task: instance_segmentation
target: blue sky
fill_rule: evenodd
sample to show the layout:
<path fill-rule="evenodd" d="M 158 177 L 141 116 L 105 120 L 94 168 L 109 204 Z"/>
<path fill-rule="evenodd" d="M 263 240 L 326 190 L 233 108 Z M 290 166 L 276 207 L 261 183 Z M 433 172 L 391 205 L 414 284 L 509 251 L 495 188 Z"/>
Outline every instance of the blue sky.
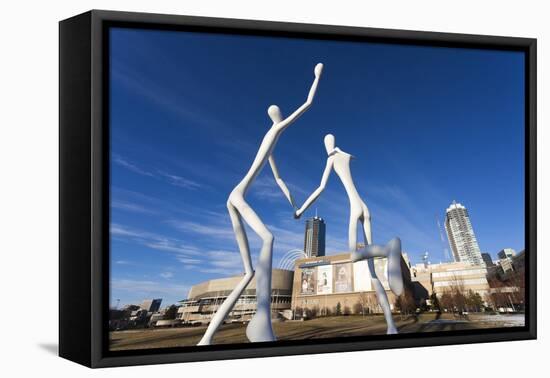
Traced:
<path fill-rule="evenodd" d="M 248 170 L 260 141 L 271 124 L 266 112 L 269 105 L 276 103 L 287 116 L 304 102 L 312 82 L 315 63 L 323 62 L 325 67 L 314 103 L 307 113 L 284 132 L 274 152 L 280 170 L 299 206 L 318 185 L 327 158 L 322 139 L 328 133 L 335 134 L 337 146 L 357 157 L 352 166 L 355 182 L 372 215 L 373 242 L 383 244 L 396 235 L 402 238 L 403 247 L 413 262 L 419 262 L 422 254 L 428 250 L 431 262 L 445 261 L 444 247 L 439 238 L 436 216 L 443 222 L 445 209 L 454 199 L 467 206 L 481 249 L 494 255 L 504 247 L 524 249 L 524 61 L 522 53 L 514 52 L 293 39 L 114 28 L 111 32 L 111 304 L 140 303 L 144 298 L 161 297 L 165 305 L 184 299 L 193 284 L 242 272 L 242 265 L 225 206 L 228 194 Z M 268 165 L 250 190 L 247 199 L 275 236 L 274 267 L 287 250 L 303 247 L 304 220 L 316 211 L 327 221 L 327 254 L 346 251 L 349 202 L 335 173 L 318 201 L 298 222 L 292 218 L 292 209 L 276 185 Z M 258 257 L 259 239 L 248 229 L 253 261 Z"/>

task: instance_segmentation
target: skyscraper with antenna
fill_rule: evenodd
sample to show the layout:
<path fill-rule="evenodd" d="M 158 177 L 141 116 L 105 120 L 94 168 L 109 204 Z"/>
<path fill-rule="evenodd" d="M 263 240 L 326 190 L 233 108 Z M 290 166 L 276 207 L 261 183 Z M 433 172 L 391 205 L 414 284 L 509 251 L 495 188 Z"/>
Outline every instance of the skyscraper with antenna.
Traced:
<path fill-rule="evenodd" d="M 317 216 L 317 210 L 315 217 L 311 218 L 306 221 L 305 233 L 304 238 L 304 251 L 307 257 L 312 257 L 325 256 L 325 243 L 326 227 L 325 223 L 323 219 Z"/>
<path fill-rule="evenodd" d="M 446 209 L 445 226 L 449 242 L 453 255 L 455 261 L 467 262 L 473 265 L 484 265 L 480 249 L 470 219 L 467 209 L 461 204 L 455 201 Z"/>

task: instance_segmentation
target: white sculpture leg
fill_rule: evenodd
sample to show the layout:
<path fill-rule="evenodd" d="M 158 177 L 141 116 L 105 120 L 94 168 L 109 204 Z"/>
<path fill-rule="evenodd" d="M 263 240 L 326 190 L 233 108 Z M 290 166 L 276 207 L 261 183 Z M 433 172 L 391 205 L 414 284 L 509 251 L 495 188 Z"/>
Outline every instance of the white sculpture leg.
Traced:
<path fill-rule="evenodd" d="M 398 331 L 395 325 L 392 315 L 390 305 L 388 300 L 387 295 L 383 286 L 379 280 L 375 268 L 374 259 L 370 258 L 368 262 L 369 271 L 371 275 L 371 282 L 375 288 L 377 299 L 379 303 L 382 308 L 387 325 L 387 334 L 398 334 Z"/>
<path fill-rule="evenodd" d="M 237 206 L 242 216 L 254 231 L 262 240 L 262 245 L 256 271 L 256 294 L 257 306 L 256 313 L 248 325 L 246 331 L 247 338 L 252 342 L 276 341 L 272 328 L 271 319 L 271 301 L 272 253 L 274 237 L 254 211 L 243 201 Z"/>
<path fill-rule="evenodd" d="M 275 337 L 271 326 L 271 270 L 272 250 L 274 238 L 257 215 L 244 200 L 242 196 L 232 193 L 227 205 L 245 268 L 245 275 L 237 286 L 218 309 L 211 322 L 205 334 L 198 345 L 210 345 L 214 334 L 227 316 L 254 275 L 252 267 L 246 233 L 241 218 L 259 235 L 263 242 L 258 263 L 258 268 L 256 274 L 256 286 L 257 310 L 255 315 L 247 327 L 246 332 L 247 337 L 251 342 L 274 341 Z"/>
<path fill-rule="evenodd" d="M 252 267 L 247 236 L 246 237 L 246 232 L 240 216 L 236 209 L 229 200 L 227 206 L 237 241 L 243 263 L 244 264 L 245 274 L 243 278 L 218 309 L 211 321 L 207 330 L 198 344 L 199 345 L 211 345 L 214 334 L 232 309 L 245 288 L 246 288 L 254 276 L 254 272 Z"/>
<path fill-rule="evenodd" d="M 363 249 L 351 253 L 351 259 L 353 262 L 376 257 L 388 258 L 388 283 L 393 293 L 398 296 L 402 294 L 404 288 L 400 258 L 401 252 L 401 243 L 400 239 L 396 237 L 388 242 L 386 246 L 376 245 L 368 245 Z"/>
<path fill-rule="evenodd" d="M 399 238 L 393 239 L 385 246 L 370 244 L 371 238 L 370 215 L 364 211 L 359 217 L 355 214 L 351 213 L 349 227 L 349 246 L 351 253 L 351 260 L 355 262 L 364 259 L 368 259 L 369 272 L 371 276 L 371 281 L 376 293 L 377 299 L 382 309 L 387 325 L 387 334 L 397 334 L 398 332 L 393 319 L 389 302 L 386 292 L 377 275 L 374 262 L 375 257 L 388 257 L 388 279 L 390 287 L 396 295 L 400 295 L 402 291 L 403 287 L 400 265 L 401 244 Z M 357 252 L 357 224 L 360 219 L 362 222 L 365 248 Z M 395 271 L 395 260 L 397 262 L 399 269 Z"/>

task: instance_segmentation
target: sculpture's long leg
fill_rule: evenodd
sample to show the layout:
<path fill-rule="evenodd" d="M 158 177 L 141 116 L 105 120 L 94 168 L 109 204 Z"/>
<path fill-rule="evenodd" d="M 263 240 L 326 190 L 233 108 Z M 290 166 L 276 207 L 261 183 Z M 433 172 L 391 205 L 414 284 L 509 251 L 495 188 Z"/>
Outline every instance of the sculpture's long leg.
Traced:
<path fill-rule="evenodd" d="M 227 206 L 243 262 L 245 273 L 243 278 L 221 305 L 212 319 L 207 330 L 198 345 L 211 345 L 214 334 L 217 330 L 234 306 L 236 302 L 246 287 L 254 276 L 254 272 L 252 267 L 247 236 L 246 237 L 246 232 L 239 213 L 230 201 L 228 201 Z"/>
<path fill-rule="evenodd" d="M 366 245 L 364 249 L 355 252 L 351 254 L 351 259 L 353 262 L 366 259 L 371 259 L 376 257 L 387 258 L 388 270 L 388 283 L 392 292 L 396 295 L 401 295 L 404 289 L 401 265 L 401 242 L 399 238 L 394 238 L 388 242 L 385 246 L 370 244 L 372 245 Z"/>
<path fill-rule="evenodd" d="M 374 257 L 385 257 L 386 253 L 385 248 L 375 245 L 368 245 L 369 241 L 367 238 L 367 230 L 370 230 L 370 223 L 366 229 L 365 224 L 366 217 L 364 215 L 361 217 L 364 240 L 366 245 L 364 249 L 360 251 L 357 251 L 357 224 L 360 217 L 356 216 L 352 212 L 350 216 L 348 235 L 348 241 L 351 254 L 351 260 L 356 261 L 368 258 L 368 265 L 371 278 L 371 282 L 375 289 L 377 299 L 383 311 L 387 324 L 387 334 L 393 334 L 398 333 L 392 317 L 390 305 L 385 290 L 378 277 L 375 270 Z M 366 219 L 370 222 L 370 218 Z"/>
<path fill-rule="evenodd" d="M 382 308 L 387 325 L 387 334 L 397 334 L 398 332 L 393 319 L 390 306 L 386 292 L 376 273 L 374 259 L 370 258 L 372 259 L 368 259 L 368 263 L 369 271 L 371 275 L 371 282 L 375 288 L 377 299 L 379 303 Z"/>
<path fill-rule="evenodd" d="M 373 244 L 372 239 L 371 218 L 369 210 L 366 204 L 362 202 L 362 215 L 361 219 L 363 228 L 363 233 L 365 241 L 365 245 L 369 245 Z"/>
<path fill-rule="evenodd" d="M 348 236 L 348 246 L 349 250 L 352 255 L 357 252 L 357 226 L 359 218 L 359 215 L 354 214 L 354 212 L 351 212 L 349 221 Z"/>
<path fill-rule="evenodd" d="M 365 249 L 368 260 L 368 265 L 371 276 L 371 282 L 375 289 L 378 302 L 382 308 L 387 325 L 387 334 L 397 334 L 398 332 L 393 319 L 389 302 L 386 292 L 376 273 L 374 257 L 386 257 L 388 254 L 388 248 L 370 244 L 368 246 L 368 236 L 371 229 L 370 224 L 370 217 L 364 216 L 362 220 L 363 230 L 363 234 L 366 246 Z M 388 263 L 389 265 L 390 258 L 388 258 Z M 400 275 L 398 279 L 402 280 Z M 399 250 L 399 256 L 401 251 Z M 388 272 L 390 267 L 388 266 Z M 388 279 L 390 280 L 390 275 Z"/>
<path fill-rule="evenodd" d="M 365 248 L 364 249 L 352 252 L 350 257 L 353 262 L 374 257 L 386 257 L 388 265 L 388 282 L 392 292 L 396 295 L 400 295 L 403 291 L 403 284 L 401 264 L 401 242 L 399 238 L 395 238 L 391 240 L 384 246 L 376 245 L 372 244 L 372 240 L 370 216 L 368 209 L 364 203 L 363 206 L 363 213 L 361 217 L 363 235 L 365 244 Z"/>
<path fill-rule="evenodd" d="M 271 317 L 271 293 L 272 251 L 274 239 L 272 234 L 251 207 L 243 201 L 238 207 L 240 213 L 245 221 L 262 240 L 262 245 L 256 271 L 256 292 L 257 308 L 256 313 L 247 327 L 246 334 L 248 339 L 252 342 L 276 341 L 276 339 L 272 330 Z"/>

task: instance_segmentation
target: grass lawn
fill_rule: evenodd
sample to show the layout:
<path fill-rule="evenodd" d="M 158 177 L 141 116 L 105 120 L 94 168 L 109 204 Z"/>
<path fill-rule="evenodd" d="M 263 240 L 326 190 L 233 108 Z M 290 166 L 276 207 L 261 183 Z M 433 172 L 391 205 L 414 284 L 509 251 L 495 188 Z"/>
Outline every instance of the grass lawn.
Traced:
<path fill-rule="evenodd" d="M 325 338 L 348 336 L 361 336 L 385 334 L 386 328 L 385 320 L 382 315 L 362 316 L 357 315 L 320 318 L 306 321 L 290 321 L 273 323 L 274 332 L 279 340 L 291 340 Z M 191 346 L 196 345 L 206 330 L 205 326 L 199 327 L 189 327 L 161 329 L 145 329 L 110 332 L 111 350 L 123 350 Z M 433 313 L 426 313 L 415 317 L 393 316 L 400 333 L 411 333 L 488 328 L 522 325 L 510 321 L 509 318 L 502 316 L 470 315 L 468 319 L 456 318 L 449 314 L 443 314 L 439 318 Z M 240 324 L 226 324 L 220 328 L 214 339 L 214 344 L 247 343 L 245 332 L 246 325 Z"/>

